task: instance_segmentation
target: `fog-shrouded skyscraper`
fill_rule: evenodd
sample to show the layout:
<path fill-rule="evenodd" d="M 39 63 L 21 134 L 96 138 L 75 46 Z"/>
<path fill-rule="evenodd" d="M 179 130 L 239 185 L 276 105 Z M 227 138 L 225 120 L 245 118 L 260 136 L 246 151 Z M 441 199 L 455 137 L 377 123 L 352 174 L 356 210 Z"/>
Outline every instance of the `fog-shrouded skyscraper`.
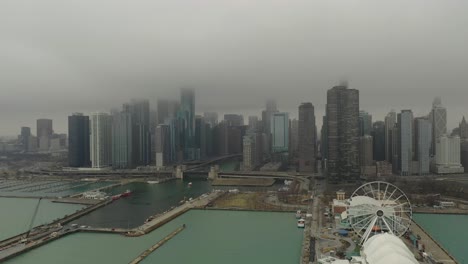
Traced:
<path fill-rule="evenodd" d="M 149 165 L 151 160 L 151 149 L 149 119 L 149 100 L 132 100 L 130 107 L 132 126 L 132 130 L 133 164 L 136 166 L 142 166 Z"/>
<path fill-rule="evenodd" d="M 395 126 L 397 120 L 397 116 L 396 112 L 392 110 L 386 115 L 385 120 L 385 160 L 391 163 L 392 163 L 393 159 L 393 146 L 392 139 L 393 137 L 392 132 Z"/>
<path fill-rule="evenodd" d="M 429 116 L 432 124 L 432 154 L 434 155 L 436 154 L 435 149 L 435 144 L 438 138 L 443 135 L 447 134 L 447 112 L 446 108 L 442 105 L 441 99 L 440 97 L 436 97 L 433 102 L 432 110 Z"/>
<path fill-rule="evenodd" d="M 312 103 L 306 102 L 308 103 L 302 103 L 299 107 L 298 132 L 298 148 L 299 170 L 301 172 L 315 172 L 316 170 L 315 160 L 316 152 L 316 133 L 315 114 L 314 107 Z"/>
<path fill-rule="evenodd" d="M 411 110 L 402 110 L 398 115 L 399 139 L 399 171 L 401 176 L 407 176 L 412 174 L 412 163 L 414 154 L 413 143 L 413 114 Z"/>
<path fill-rule="evenodd" d="M 243 138 L 243 169 L 246 171 L 250 171 L 254 169 L 256 165 L 256 150 L 254 134 L 248 134 L 250 135 L 245 135 Z"/>
<path fill-rule="evenodd" d="M 341 181 L 354 181 L 358 179 L 360 175 L 359 148 L 359 91 L 355 89 L 348 89 L 346 85 L 339 85 L 327 91 L 327 104 L 326 108 L 328 141 L 327 144 L 328 148 L 327 155 L 328 155 L 327 164 L 329 179 L 334 182 Z"/>
<path fill-rule="evenodd" d="M 385 149 L 386 151 L 385 144 L 385 123 L 382 121 L 377 121 L 373 123 L 372 135 L 373 137 L 373 157 L 375 161 L 382 161 L 386 160 L 385 155 L 386 154 Z"/>
<path fill-rule="evenodd" d="M 262 111 L 262 121 L 265 134 L 266 133 L 271 133 L 271 121 L 273 114 L 278 112 L 277 105 L 275 100 L 268 100 L 266 103 L 266 110 Z"/>
<path fill-rule="evenodd" d="M 157 102 L 157 124 L 164 124 L 167 118 L 169 118 L 169 101 L 164 99 L 158 99 Z"/>
<path fill-rule="evenodd" d="M 360 111 L 359 114 L 359 122 L 360 136 L 369 135 L 371 135 L 372 129 L 372 115 L 365 111 Z"/>
<path fill-rule="evenodd" d="M 68 165 L 71 167 L 90 167 L 90 127 L 89 116 L 85 116 L 81 113 L 75 113 L 68 117 Z"/>
<path fill-rule="evenodd" d="M 257 132 L 260 131 L 260 124 L 259 120 L 257 116 L 249 116 L 248 119 L 248 130 L 253 132 Z"/>
<path fill-rule="evenodd" d="M 193 89 L 183 88 L 181 91 L 181 100 L 179 109 L 178 114 L 178 119 L 180 122 L 180 126 L 182 138 L 182 148 L 185 161 L 186 160 L 191 160 L 198 159 L 197 155 L 198 151 L 195 146 L 195 93 Z"/>
<path fill-rule="evenodd" d="M 218 113 L 216 112 L 204 112 L 203 117 L 206 123 L 210 125 L 212 128 L 218 124 Z"/>
<path fill-rule="evenodd" d="M 417 140 L 415 155 L 415 160 L 417 160 L 418 168 L 418 175 L 426 175 L 430 173 L 430 153 L 432 138 L 432 127 L 430 122 L 425 118 L 417 118 L 415 121 L 415 126 L 416 142 Z"/>
<path fill-rule="evenodd" d="M 272 142 L 272 149 L 273 153 L 280 153 L 289 151 L 289 113 L 279 112 L 277 113 L 273 113 L 270 123 L 271 128 Z"/>
<path fill-rule="evenodd" d="M 50 140 L 53 133 L 53 121 L 50 119 L 38 119 L 36 123 L 36 128 L 37 132 L 36 137 L 37 135 L 37 144 L 39 148 L 39 150 L 45 151 L 49 150 L 50 144 Z"/>
<path fill-rule="evenodd" d="M 102 168 L 110 166 L 112 161 L 112 118 L 109 114 L 105 113 L 92 113 L 90 119 L 90 152 L 91 164 L 93 168 Z"/>
<path fill-rule="evenodd" d="M 159 167 L 163 167 L 168 165 L 171 161 L 170 134 L 170 127 L 167 125 L 161 124 L 157 126 L 156 131 L 155 139 L 156 149 L 156 166 Z"/>
<path fill-rule="evenodd" d="M 31 131 L 30 127 L 21 127 L 20 142 L 22 146 L 23 151 L 25 152 L 29 151 L 30 148 L 29 144 L 30 146 Z"/>
<path fill-rule="evenodd" d="M 129 104 L 124 104 L 121 111 L 117 111 L 113 113 L 112 128 L 112 164 L 113 168 L 120 169 L 124 169 L 133 168 L 133 141 L 132 132 L 133 134 L 132 117 L 131 108 Z"/>
<path fill-rule="evenodd" d="M 365 136 L 360 137 L 360 165 L 363 166 L 371 166 L 373 163 L 373 140 L 372 136 L 367 135 L 363 135 Z"/>
<path fill-rule="evenodd" d="M 290 128 L 289 137 L 290 135 L 289 143 L 290 147 L 289 148 L 289 156 L 294 162 L 298 157 L 299 152 L 298 154 L 299 147 L 298 142 L 299 144 L 299 120 L 295 119 L 291 120 L 290 121 Z"/>
<path fill-rule="evenodd" d="M 225 114 L 224 116 L 224 120 L 225 120 L 228 126 L 243 126 L 244 124 L 244 119 L 242 115 L 234 114 Z"/>
<path fill-rule="evenodd" d="M 462 141 L 468 139 L 468 123 L 466 121 L 465 117 L 463 116 L 462 120 L 459 125 L 459 135 Z"/>

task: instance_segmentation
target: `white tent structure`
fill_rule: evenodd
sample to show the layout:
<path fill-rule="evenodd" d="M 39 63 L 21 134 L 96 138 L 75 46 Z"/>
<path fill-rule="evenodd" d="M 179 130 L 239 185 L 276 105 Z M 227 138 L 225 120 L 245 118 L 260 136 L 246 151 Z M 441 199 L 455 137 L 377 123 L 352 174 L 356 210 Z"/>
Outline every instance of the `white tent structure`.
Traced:
<path fill-rule="evenodd" d="M 361 253 L 361 257 L 364 257 L 368 264 L 396 264 L 394 263 L 403 264 L 417 264 L 419 263 L 415 258 L 413 254 L 406 246 L 401 240 L 400 238 L 393 235 L 386 233 L 371 236 L 364 244 Z"/>

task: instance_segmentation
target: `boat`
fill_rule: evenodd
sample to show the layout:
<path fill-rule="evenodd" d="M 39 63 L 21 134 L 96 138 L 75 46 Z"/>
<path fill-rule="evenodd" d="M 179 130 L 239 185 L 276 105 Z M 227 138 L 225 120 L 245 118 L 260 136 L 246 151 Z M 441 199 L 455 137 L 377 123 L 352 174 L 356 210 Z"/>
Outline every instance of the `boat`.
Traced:
<path fill-rule="evenodd" d="M 304 228 L 305 226 L 305 220 L 301 218 L 301 219 L 298 220 L 297 225 L 298 228 Z"/>
<path fill-rule="evenodd" d="M 190 188 L 192 186 L 192 182 L 189 182 L 188 185 Z"/>
<path fill-rule="evenodd" d="M 126 190 L 125 192 L 120 195 L 120 197 L 127 197 L 131 195 L 133 193 L 129 190 Z"/>
<path fill-rule="evenodd" d="M 112 196 L 112 201 L 114 201 L 120 199 L 121 195 L 116 195 Z"/>
<path fill-rule="evenodd" d="M 297 219 L 300 219 L 302 215 L 302 213 L 299 209 L 296 213 L 296 215 L 295 215 Z"/>
<path fill-rule="evenodd" d="M 147 181 L 148 184 L 157 184 L 160 182 L 158 181 Z"/>

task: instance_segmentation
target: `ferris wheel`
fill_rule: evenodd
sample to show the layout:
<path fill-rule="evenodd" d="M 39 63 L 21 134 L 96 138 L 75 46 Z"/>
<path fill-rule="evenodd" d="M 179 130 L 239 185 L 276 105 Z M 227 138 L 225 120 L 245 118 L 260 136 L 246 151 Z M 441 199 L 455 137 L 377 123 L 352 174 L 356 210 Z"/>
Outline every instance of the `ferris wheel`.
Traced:
<path fill-rule="evenodd" d="M 412 221 L 412 208 L 408 197 L 396 186 L 386 182 L 380 181 L 375 181 L 364 184 L 354 191 L 350 198 L 347 213 L 349 223 L 354 230 L 361 238 L 361 244 L 365 242 L 372 234 L 381 233 L 389 233 L 399 237 L 403 236 L 409 228 Z"/>

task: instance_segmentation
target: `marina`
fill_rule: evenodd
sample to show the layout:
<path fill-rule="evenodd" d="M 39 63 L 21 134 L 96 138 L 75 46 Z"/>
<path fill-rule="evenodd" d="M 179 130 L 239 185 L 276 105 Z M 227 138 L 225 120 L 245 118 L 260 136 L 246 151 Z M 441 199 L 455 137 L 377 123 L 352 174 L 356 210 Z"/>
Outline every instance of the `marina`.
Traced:
<path fill-rule="evenodd" d="M 47 197 L 52 198 L 68 196 L 113 185 L 116 182 L 108 181 L 94 181 L 60 180 L 44 180 L 4 180 L 0 182 L 0 197 Z"/>
<path fill-rule="evenodd" d="M 149 248 L 185 223 L 187 227 L 163 246 L 159 248 L 140 263 L 200 263 L 213 264 L 224 263 L 228 264 L 247 263 L 268 263 L 273 264 L 296 263 L 300 257 L 300 250 L 302 238 L 302 231 L 296 228 L 294 215 L 290 213 L 255 212 L 233 211 L 200 210 L 191 210 L 146 235 L 134 238 L 111 234 L 84 233 L 80 232 L 59 239 L 10 260 L 5 263 L 67 263 L 71 264 L 92 263 L 110 264 L 115 263 L 129 263 L 142 252 Z M 208 248 L 211 254 L 206 254 Z M 182 249 L 185 254 L 179 254 Z"/>

